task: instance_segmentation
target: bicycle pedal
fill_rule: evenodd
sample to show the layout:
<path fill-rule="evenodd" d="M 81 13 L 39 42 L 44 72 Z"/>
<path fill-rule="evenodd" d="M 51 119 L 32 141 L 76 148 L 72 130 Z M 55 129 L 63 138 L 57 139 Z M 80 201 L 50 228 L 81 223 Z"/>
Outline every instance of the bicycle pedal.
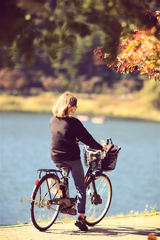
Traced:
<path fill-rule="evenodd" d="M 69 214 L 72 215 L 76 215 L 77 213 L 76 209 L 69 209 Z"/>
<path fill-rule="evenodd" d="M 75 215 L 77 214 L 77 210 L 75 209 L 62 209 L 61 212 L 62 213 L 66 214 Z"/>

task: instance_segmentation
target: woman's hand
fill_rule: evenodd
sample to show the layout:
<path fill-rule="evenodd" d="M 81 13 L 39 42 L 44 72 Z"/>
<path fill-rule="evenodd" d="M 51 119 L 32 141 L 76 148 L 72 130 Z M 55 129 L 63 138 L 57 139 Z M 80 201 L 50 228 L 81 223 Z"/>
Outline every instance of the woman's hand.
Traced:
<path fill-rule="evenodd" d="M 102 150 L 103 152 L 106 151 L 107 148 L 105 147 L 104 146 Z"/>

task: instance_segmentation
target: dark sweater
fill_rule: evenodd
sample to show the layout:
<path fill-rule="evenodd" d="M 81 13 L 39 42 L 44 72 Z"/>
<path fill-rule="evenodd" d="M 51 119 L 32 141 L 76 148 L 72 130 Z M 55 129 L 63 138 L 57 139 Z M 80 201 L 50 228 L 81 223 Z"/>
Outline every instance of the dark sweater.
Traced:
<path fill-rule="evenodd" d="M 52 117 L 50 121 L 51 139 L 50 151 L 51 155 L 51 159 L 56 163 L 60 162 L 61 161 L 74 161 L 80 159 L 80 150 L 78 145 L 76 141 L 77 139 L 90 147 L 95 149 L 102 150 L 102 146 L 97 142 L 94 139 L 79 120 L 73 117 L 69 118 L 69 117 L 64 118 Z"/>

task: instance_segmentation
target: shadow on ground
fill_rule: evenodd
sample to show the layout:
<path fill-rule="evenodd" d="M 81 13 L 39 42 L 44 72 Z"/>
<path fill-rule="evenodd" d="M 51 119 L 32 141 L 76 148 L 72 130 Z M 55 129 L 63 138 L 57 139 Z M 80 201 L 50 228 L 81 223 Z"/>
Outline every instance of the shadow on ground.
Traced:
<path fill-rule="evenodd" d="M 61 231 L 57 229 L 51 229 L 47 231 L 46 232 L 46 233 L 55 234 L 73 235 L 89 235 L 89 236 L 93 234 L 95 237 L 97 234 L 97 238 L 99 236 L 121 236 L 128 235 L 143 236 L 147 236 L 151 233 L 158 237 L 160 236 L 160 228 L 143 228 L 145 229 L 139 228 L 124 227 L 110 228 L 106 229 L 98 227 L 93 227 L 95 228 L 89 228 L 88 232 L 83 232 L 79 230 L 74 230 L 76 231 L 70 230 L 66 231 L 62 230 Z"/>

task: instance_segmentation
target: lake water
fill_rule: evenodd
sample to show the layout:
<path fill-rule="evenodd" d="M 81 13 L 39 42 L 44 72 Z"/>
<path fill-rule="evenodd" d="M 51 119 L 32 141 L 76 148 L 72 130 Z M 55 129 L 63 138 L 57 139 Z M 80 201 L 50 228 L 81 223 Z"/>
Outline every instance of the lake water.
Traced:
<path fill-rule="evenodd" d="M 126 214 L 132 210 L 135 211 L 143 212 L 148 204 L 148 210 L 156 204 L 159 211 L 160 209 L 160 123 L 131 121 L 123 120 L 112 120 L 108 119 L 102 124 L 95 124 L 90 121 L 83 123 L 88 130 L 98 142 L 101 139 L 105 140 L 109 137 L 113 139 L 113 143 L 122 147 L 120 152 L 115 170 L 109 173 L 109 177 L 112 183 L 113 193 L 111 205 L 109 210 L 106 216 L 116 215 L 121 213 Z M 0 184 L 0 211 L 0 224 L 14 224 L 18 222 L 27 222 L 30 218 L 30 205 L 25 203 L 20 203 L 21 195 L 29 199 L 36 180 L 38 178 L 37 169 L 42 168 L 54 168 L 54 165 L 50 159 L 50 135 L 49 122 L 52 115 L 48 114 L 0 113 L 0 138 L 1 144 L 0 155 L 1 159 Z M 75 196 L 75 189 L 70 178 L 70 196 Z"/>

